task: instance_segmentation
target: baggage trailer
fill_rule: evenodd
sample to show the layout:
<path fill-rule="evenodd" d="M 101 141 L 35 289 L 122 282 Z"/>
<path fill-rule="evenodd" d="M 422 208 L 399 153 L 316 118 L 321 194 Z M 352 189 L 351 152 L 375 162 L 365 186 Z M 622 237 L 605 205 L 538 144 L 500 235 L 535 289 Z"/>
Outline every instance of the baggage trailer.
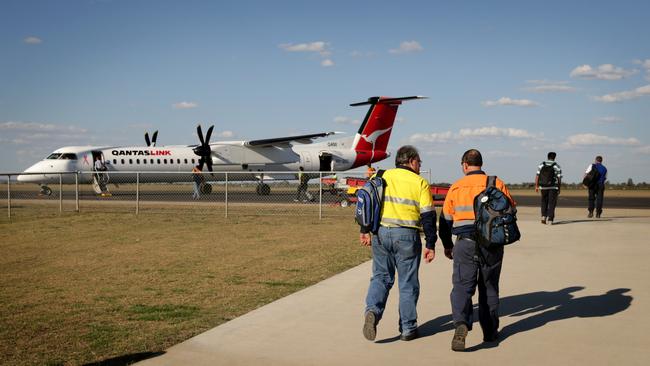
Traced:
<path fill-rule="evenodd" d="M 342 207 L 346 207 L 351 204 L 356 202 L 356 191 L 366 183 L 368 179 L 367 178 L 351 177 L 345 177 L 345 185 L 348 188 L 343 192 L 338 193 L 341 197 L 340 204 Z M 448 191 L 450 187 L 441 185 L 430 185 L 430 190 L 435 206 L 441 207 Z M 344 187 L 339 186 L 339 190 Z"/>

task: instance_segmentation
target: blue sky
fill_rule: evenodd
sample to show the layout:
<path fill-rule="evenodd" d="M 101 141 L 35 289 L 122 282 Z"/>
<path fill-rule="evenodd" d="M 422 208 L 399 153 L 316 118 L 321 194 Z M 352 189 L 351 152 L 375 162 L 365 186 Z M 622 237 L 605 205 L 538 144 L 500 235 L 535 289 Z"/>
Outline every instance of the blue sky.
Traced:
<path fill-rule="evenodd" d="M 550 150 L 556 151 L 567 181 L 579 181 L 585 168 L 598 155 L 603 155 L 611 182 L 650 181 L 650 1 L 546 1 L 527 4 L 522 1 L 412 1 L 403 3 L 383 1 L 135 1 L 85 0 L 55 1 L 3 0 L 0 5 L 0 171 L 20 171 L 59 147 L 69 145 L 143 145 L 143 132 L 159 130 L 159 144 L 196 144 L 195 125 L 216 125 L 213 140 L 253 139 L 337 130 L 353 136 L 366 109 L 347 106 L 375 95 L 395 96 L 424 95 L 430 99 L 410 102 L 401 107 L 391 139 L 391 150 L 409 142 L 420 149 L 425 169 L 431 169 L 433 181 L 452 181 L 460 177 L 460 155 L 470 147 L 483 151 L 486 170 L 510 182 L 533 181 L 536 167 Z M 393 163 L 387 160 L 379 166 L 390 167 Z"/>

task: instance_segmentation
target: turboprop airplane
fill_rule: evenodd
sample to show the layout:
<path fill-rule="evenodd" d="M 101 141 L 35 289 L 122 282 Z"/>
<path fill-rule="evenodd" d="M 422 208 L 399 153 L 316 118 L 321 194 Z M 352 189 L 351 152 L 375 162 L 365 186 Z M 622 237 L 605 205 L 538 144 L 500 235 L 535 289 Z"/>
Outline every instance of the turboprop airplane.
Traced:
<path fill-rule="evenodd" d="M 270 186 L 264 183 L 264 179 L 295 179 L 295 174 L 301 166 L 307 172 L 320 171 L 328 174 L 352 169 L 380 161 L 388 157 L 387 147 L 399 105 L 404 101 L 425 98 L 420 96 L 399 97 L 372 97 L 364 102 L 350 104 L 350 106 L 370 106 L 364 120 L 355 136 L 315 143 L 315 139 L 331 136 L 337 132 L 329 132 L 245 141 L 229 141 L 209 142 L 214 126 L 209 127 L 204 138 L 200 124 L 197 129 L 200 145 L 156 146 L 157 130 L 149 141 L 149 133 L 145 134 L 146 147 L 89 146 L 71 146 L 58 149 L 45 158 L 30 167 L 16 178 L 20 182 L 41 184 L 41 194 L 51 195 L 51 189 L 46 185 L 58 183 L 61 178 L 63 184 L 75 183 L 75 174 L 58 175 L 53 173 L 78 172 L 78 183 L 92 183 L 97 194 L 106 193 L 108 181 L 112 174 L 119 177 L 119 182 L 135 182 L 137 171 L 139 182 L 192 182 L 191 170 L 197 164 L 202 171 L 205 166 L 209 172 L 238 172 L 227 177 L 231 181 L 255 180 L 259 182 L 257 193 L 263 195 L 270 194 Z M 208 181 L 225 180 L 225 174 L 205 174 Z M 210 183 L 203 186 L 204 193 L 210 193 L 212 189 Z"/>

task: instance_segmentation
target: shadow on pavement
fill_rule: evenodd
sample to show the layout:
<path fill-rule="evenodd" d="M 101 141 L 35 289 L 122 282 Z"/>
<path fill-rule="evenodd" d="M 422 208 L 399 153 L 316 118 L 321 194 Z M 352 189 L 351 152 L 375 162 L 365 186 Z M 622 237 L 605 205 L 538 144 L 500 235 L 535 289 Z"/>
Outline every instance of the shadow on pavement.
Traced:
<path fill-rule="evenodd" d="M 499 311 L 500 316 L 521 317 L 531 315 L 504 327 L 499 332 L 499 340 L 495 342 L 486 342 L 465 349 L 469 352 L 481 349 L 497 347 L 499 343 L 516 334 L 539 328 L 550 322 L 574 318 L 584 318 L 609 316 L 626 310 L 631 304 L 633 297 L 625 294 L 631 290 L 627 288 L 621 288 L 610 290 L 603 294 L 575 298 L 571 293 L 585 289 L 579 286 L 565 288 L 554 292 L 542 291 L 506 297 L 501 299 Z M 421 338 L 454 329 L 452 315 L 446 315 L 434 319 L 421 325 L 418 329 Z M 474 331 L 482 331 L 477 323 Z M 478 321 L 476 305 L 474 319 Z"/>
<path fill-rule="evenodd" d="M 166 353 L 163 350 L 158 352 L 144 352 L 125 355 L 120 356 L 96 362 L 86 364 L 83 366 L 119 366 L 128 365 L 151 358 L 160 356 Z"/>
<path fill-rule="evenodd" d="M 572 220 L 568 220 L 558 221 L 553 223 L 553 226 L 557 225 L 568 224 L 578 223 L 589 222 L 609 221 L 612 221 L 612 218 L 610 218 L 604 219 L 601 218 L 597 219 L 586 219 Z"/>

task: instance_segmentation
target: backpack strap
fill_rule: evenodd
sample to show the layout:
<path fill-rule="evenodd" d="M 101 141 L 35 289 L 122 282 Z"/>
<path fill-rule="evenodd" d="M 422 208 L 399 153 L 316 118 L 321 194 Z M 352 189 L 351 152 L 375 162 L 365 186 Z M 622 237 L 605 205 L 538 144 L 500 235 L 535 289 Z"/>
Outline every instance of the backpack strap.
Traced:
<path fill-rule="evenodd" d="M 488 176 L 486 179 L 486 188 L 491 187 L 496 187 L 496 180 L 497 176 Z"/>
<path fill-rule="evenodd" d="M 381 177 L 383 177 L 383 175 L 385 171 L 386 170 L 381 169 L 377 171 L 376 176 Z"/>

